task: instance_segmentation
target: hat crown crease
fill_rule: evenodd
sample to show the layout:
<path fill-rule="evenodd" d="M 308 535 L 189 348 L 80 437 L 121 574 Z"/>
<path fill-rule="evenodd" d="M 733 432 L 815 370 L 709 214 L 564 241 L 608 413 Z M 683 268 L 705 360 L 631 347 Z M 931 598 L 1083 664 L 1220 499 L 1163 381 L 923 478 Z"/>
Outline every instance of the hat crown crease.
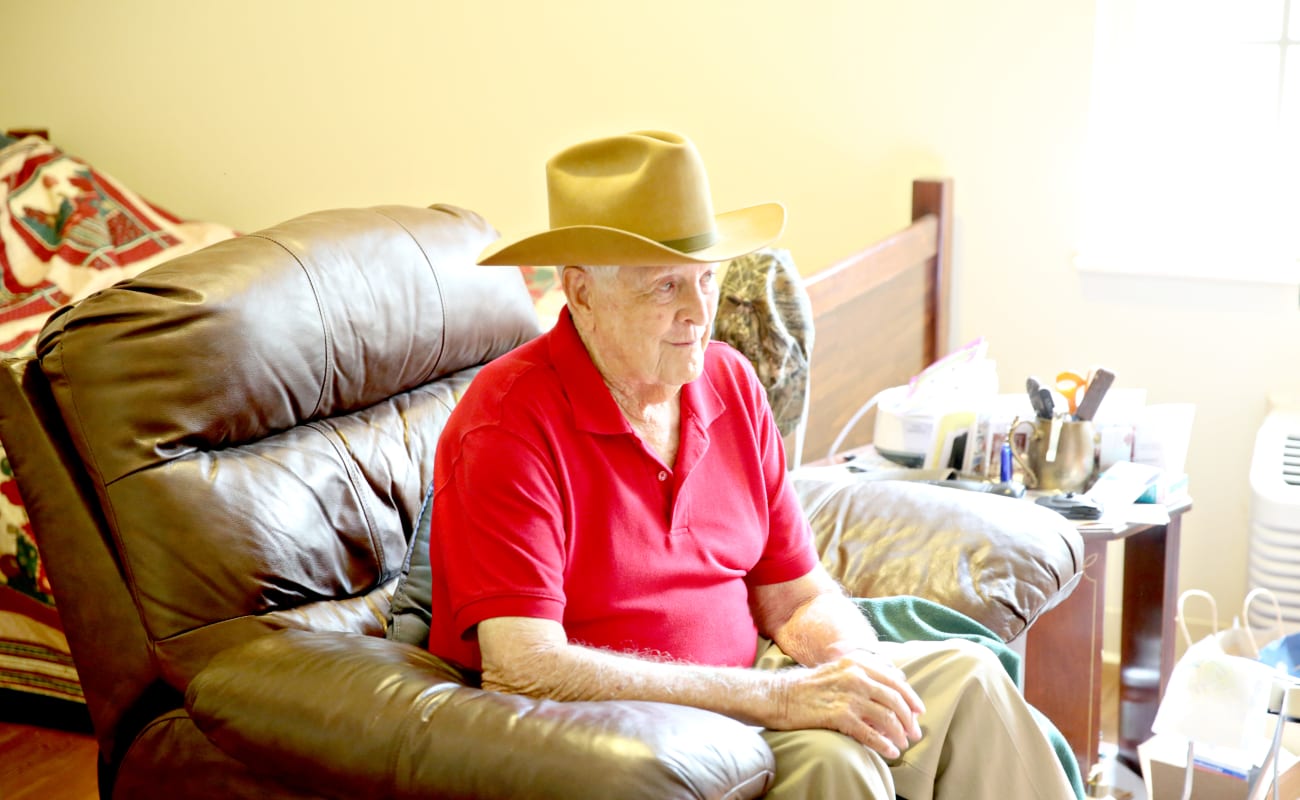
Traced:
<path fill-rule="evenodd" d="M 577 145 L 553 157 L 547 165 L 551 229 L 589 225 L 628 231 L 676 249 L 687 251 L 707 247 L 717 239 L 707 176 L 697 151 L 687 143 L 651 132 L 621 136 Z"/>

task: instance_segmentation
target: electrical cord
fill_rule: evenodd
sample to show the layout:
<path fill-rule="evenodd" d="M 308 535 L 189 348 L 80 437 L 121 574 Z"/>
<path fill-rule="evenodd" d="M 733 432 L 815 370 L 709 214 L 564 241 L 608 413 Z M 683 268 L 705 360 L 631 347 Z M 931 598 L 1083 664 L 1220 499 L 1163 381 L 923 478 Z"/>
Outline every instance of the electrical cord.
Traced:
<path fill-rule="evenodd" d="M 876 406 L 881 396 L 887 390 L 883 390 L 873 396 L 856 411 L 841 429 L 828 450 L 827 457 L 828 462 L 834 463 L 834 459 L 844 441 L 857 423 L 866 413 Z"/>

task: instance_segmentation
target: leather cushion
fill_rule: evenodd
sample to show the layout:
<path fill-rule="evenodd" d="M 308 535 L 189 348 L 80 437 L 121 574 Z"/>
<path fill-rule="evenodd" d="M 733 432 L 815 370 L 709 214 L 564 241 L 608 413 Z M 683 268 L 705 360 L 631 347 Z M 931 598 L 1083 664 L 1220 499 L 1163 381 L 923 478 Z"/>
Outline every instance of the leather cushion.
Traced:
<path fill-rule="evenodd" d="M 175 260 L 60 311 L 43 332 L 37 351 L 69 434 L 90 475 L 162 673 L 181 690 L 214 652 L 272 628 L 291 627 L 380 633 L 392 588 L 432 475 L 434 451 L 442 425 L 480 365 L 536 335 L 539 326 L 518 271 L 477 267 L 476 256 L 497 234 L 479 215 L 459 208 L 386 207 L 318 212 Z"/>
<path fill-rule="evenodd" d="M 1009 642 L 1022 634 L 1037 617 L 1070 595 L 1082 576 L 1083 544 L 1076 527 L 1060 515 L 1030 501 L 899 480 L 864 480 L 851 475 L 845 479 L 798 478 L 793 482 L 807 513 L 823 564 L 851 595 L 859 597 L 914 595 L 965 614 Z"/>

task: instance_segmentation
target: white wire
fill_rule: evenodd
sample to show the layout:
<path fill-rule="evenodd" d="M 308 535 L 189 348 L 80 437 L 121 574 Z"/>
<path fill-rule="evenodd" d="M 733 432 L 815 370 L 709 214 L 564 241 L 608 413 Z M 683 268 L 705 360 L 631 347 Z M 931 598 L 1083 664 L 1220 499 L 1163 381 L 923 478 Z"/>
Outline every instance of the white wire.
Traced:
<path fill-rule="evenodd" d="M 1194 742 L 1189 739 L 1188 744 L 1184 783 L 1182 796 L 1182 800 L 1190 800 L 1193 780 L 1194 764 Z"/>
<path fill-rule="evenodd" d="M 877 405 L 879 399 L 888 389 L 876 393 L 858 409 L 841 429 L 831 445 L 826 460 L 833 463 L 834 458 L 843 442 L 861 417 Z"/>

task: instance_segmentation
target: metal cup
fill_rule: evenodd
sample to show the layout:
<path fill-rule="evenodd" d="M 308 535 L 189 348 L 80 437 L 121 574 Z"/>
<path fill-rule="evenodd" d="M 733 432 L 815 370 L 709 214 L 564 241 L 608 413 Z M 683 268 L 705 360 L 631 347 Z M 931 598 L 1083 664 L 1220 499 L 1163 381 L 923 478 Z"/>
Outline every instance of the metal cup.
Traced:
<path fill-rule="evenodd" d="M 1013 455 L 1023 471 L 1027 488 L 1065 493 L 1083 491 L 1092 483 L 1097 471 L 1097 436 L 1091 420 L 1061 420 L 1054 454 L 1050 453 L 1052 420 L 1036 419 L 1015 422 L 1010 437 Z M 1019 447 L 1017 433 L 1023 433 L 1024 445 Z"/>

